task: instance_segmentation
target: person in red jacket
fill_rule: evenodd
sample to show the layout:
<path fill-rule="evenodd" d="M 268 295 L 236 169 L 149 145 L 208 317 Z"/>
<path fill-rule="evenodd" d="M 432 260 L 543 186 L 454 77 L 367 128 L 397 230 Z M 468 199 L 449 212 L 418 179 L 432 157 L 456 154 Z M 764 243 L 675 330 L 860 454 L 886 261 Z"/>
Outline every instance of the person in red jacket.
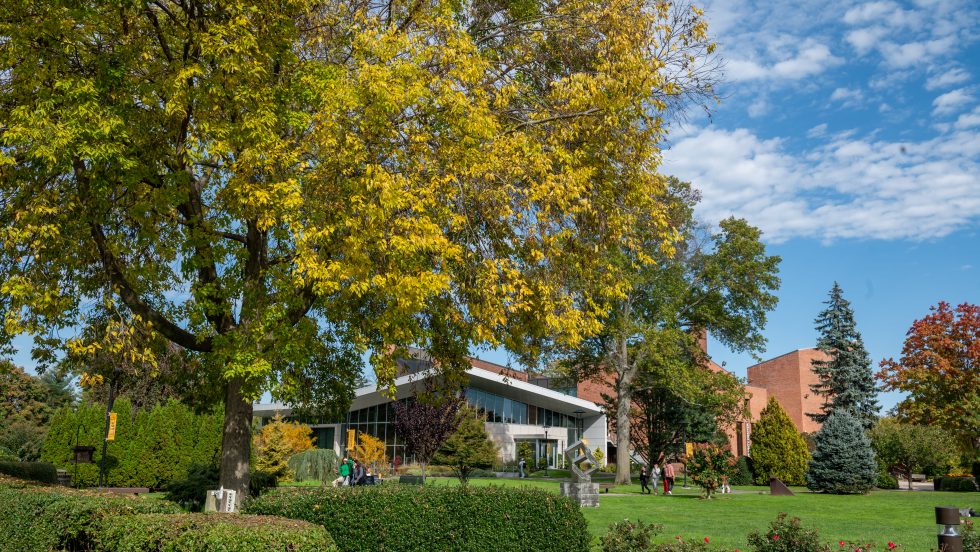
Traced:
<path fill-rule="evenodd" d="M 666 461 L 663 470 L 664 490 L 665 494 L 671 495 L 674 484 L 675 474 L 674 465 Z"/>

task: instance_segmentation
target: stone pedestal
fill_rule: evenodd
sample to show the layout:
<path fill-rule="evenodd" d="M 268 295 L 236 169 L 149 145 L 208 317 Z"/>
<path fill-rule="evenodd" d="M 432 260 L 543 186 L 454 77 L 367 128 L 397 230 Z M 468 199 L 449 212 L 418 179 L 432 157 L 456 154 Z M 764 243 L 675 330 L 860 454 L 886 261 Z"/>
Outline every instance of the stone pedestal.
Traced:
<path fill-rule="evenodd" d="M 599 507 L 599 484 L 588 482 L 564 482 L 560 484 L 561 488 L 561 495 L 568 497 L 575 501 L 582 507 Z"/>

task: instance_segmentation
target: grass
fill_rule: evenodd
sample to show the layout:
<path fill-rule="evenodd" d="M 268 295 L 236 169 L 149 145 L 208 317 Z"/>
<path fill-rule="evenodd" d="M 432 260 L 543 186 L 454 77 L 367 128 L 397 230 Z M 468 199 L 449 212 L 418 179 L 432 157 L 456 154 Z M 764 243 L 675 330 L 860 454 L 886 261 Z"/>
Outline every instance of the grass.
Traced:
<path fill-rule="evenodd" d="M 697 488 L 683 489 L 677 484 L 673 496 L 641 495 L 639 485 L 623 486 L 611 491 L 614 495 L 600 495 L 600 508 L 583 508 L 590 531 L 597 536 L 604 534 L 610 523 L 628 519 L 663 525 L 664 530 L 657 538 L 657 542 L 670 542 L 678 535 L 688 540 L 710 537 L 713 549 L 729 550 L 737 548 L 747 550 L 747 535 L 753 531 L 764 532 L 780 512 L 801 518 L 805 526 L 817 528 L 826 542 L 849 541 L 876 544 L 876 550 L 887 550 L 886 542 L 893 541 L 907 551 L 927 551 L 936 546 L 934 506 L 977 507 L 980 497 L 978 493 L 913 492 L 903 490 L 873 492 L 868 495 L 827 495 L 810 493 L 804 488 L 794 488 L 795 497 L 779 497 L 761 493 L 763 487 L 738 487 L 739 494 L 721 495 L 711 500 L 700 499 Z M 473 479 L 470 484 L 474 486 L 500 485 L 537 488 L 558 492 L 558 482 L 514 479 Z M 457 479 L 439 477 L 426 479 L 429 485 L 458 485 Z"/>

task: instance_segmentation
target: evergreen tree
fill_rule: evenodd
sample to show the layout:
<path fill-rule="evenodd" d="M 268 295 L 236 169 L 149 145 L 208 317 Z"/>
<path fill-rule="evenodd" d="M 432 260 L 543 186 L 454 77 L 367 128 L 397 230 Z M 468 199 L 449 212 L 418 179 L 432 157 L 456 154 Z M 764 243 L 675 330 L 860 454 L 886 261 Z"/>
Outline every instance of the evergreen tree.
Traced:
<path fill-rule="evenodd" d="M 789 485 L 803 485 L 809 454 L 804 440 L 783 408 L 774 397 L 770 397 L 767 405 L 761 413 L 759 421 L 752 426 L 751 443 L 751 453 L 752 463 L 755 473 L 755 483 L 761 485 L 768 485 L 771 477 L 775 477 Z"/>
<path fill-rule="evenodd" d="M 823 423 L 831 413 L 841 409 L 847 409 L 855 415 L 866 430 L 874 426 L 879 408 L 876 398 L 877 394 L 870 359 L 856 326 L 853 311 L 848 301 L 844 299 L 841 287 L 835 282 L 825 308 L 814 321 L 820 336 L 817 341 L 817 349 L 829 356 L 829 360 L 814 360 L 812 366 L 820 382 L 810 387 L 812 391 L 824 398 L 822 412 L 807 414 L 815 421 Z"/>
<path fill-rule="evenodd" d="M 278 426 L 269 431 L 263 431 L 262 447 L 257 450 L 258 455 L 255 469 L 274 475 L 277 480 L 287 480 L 292 478 L 292 473 L 288 465 L 289 458 L 293 455 L 293 451 L 286 435 Z"/>
<path fill-rule="evenodd" d="M 459 424 L 455 432 L 445 442 L 433 458 L 434 463 L 450 466 L 462 484 L 466 485 L 469 478 L 475 469 L 490 469 L 497 454 L 496 446 L 490 439 L 485 430 L 484 420 L 470 407 L 462 407 L 457 414 Z"/>
<path fill-rule="evenodd" d="M 838 410 L 830 413 L 816 437 L 817 447 L 810 462 L 809 469 L 806 474 L 807 486 L 811 490 L 836 494 L 867 493 L 875 484 L 877 477 L 877 462 L 870 442 L 859 420 L 847 410 Z"/>

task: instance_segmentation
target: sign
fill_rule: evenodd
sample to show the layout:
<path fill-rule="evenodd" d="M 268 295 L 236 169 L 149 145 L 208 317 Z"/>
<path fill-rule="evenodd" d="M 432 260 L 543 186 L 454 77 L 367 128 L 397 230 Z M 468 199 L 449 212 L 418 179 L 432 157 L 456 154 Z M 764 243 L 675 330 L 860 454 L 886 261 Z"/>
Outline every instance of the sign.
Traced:
<path fill-rule="evenodd" d="M 222 510 L 226 513 L 233 513 L 237 510 L 235 509 L 236 495 L 236 491 L 232 490 L 224 490 L 223 501 L 223 506 Z"/>
<path fill-rule="evenodd" d="M 115 437 L 117 416 L 116 412 L 109 412 L 109 427 L 106 440 L 113 441 Z"/>
<path fill-rule="evenodd" d="M 685 443 L 685 456 L 688 457 L 692 457 L 694 454 L 694 444 L 690 442 L 686 442 L 688 443 Z"/>
<path fill-rule="evenodd" d="M 347 429 L 347 443 L 346 450 L 354 450 L 355 446 L 355 436 L 356 434 L 354 429 Z"/>

